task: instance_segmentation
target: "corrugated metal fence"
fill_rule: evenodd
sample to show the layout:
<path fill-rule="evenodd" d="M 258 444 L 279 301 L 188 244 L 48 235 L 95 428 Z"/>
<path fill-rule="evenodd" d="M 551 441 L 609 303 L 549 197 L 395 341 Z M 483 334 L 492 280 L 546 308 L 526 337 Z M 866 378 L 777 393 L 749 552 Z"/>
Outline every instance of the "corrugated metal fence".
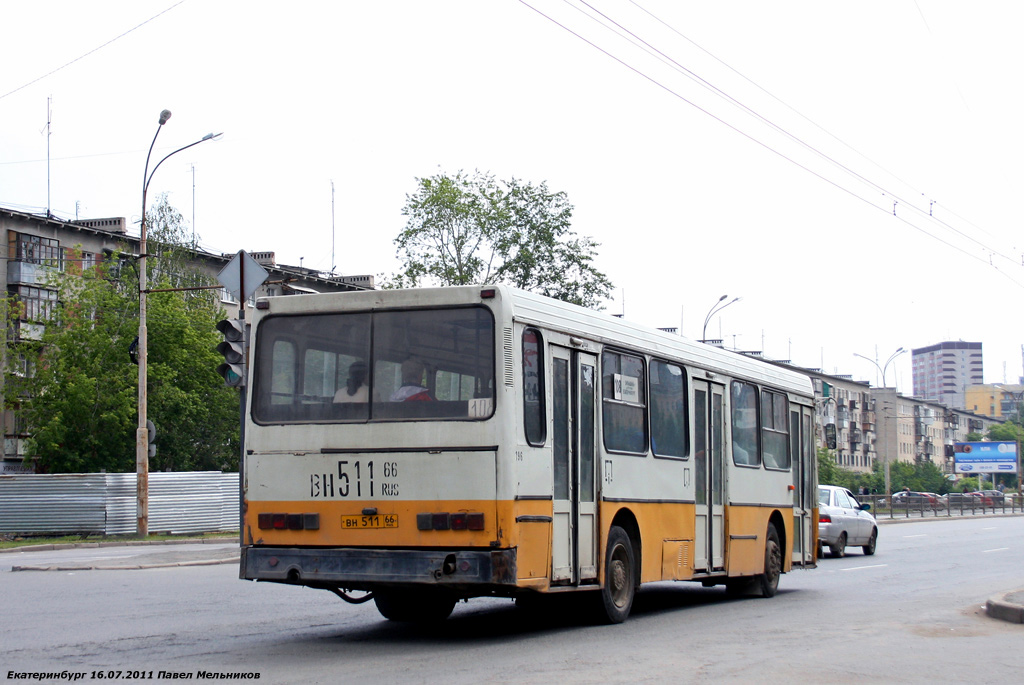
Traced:
<path fill-rule="evenodd" d="M 0 474 L 0 533 L 91 533 L 112 535 L 136 532 L 137 503 L 136 498 L 136 474 L 100 474 Z M 154 472 L 149 475 L 149 532 L 176 533 L 237 530 L 239 523 L 239 477 L 237 473 L 203 472 Z"/>

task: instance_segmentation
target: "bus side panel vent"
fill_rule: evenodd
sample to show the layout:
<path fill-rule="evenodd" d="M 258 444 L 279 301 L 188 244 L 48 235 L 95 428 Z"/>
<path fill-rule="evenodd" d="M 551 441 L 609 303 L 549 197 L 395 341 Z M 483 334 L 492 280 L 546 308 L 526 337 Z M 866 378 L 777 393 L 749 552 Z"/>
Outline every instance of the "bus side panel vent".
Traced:
<path fill-rule="evenodd" d="M 507 387 L 513 387 L 514 382 L 513 361 L 513 330 L 510 326 L 503 329 L 504 377 L 504 382 Z"/>

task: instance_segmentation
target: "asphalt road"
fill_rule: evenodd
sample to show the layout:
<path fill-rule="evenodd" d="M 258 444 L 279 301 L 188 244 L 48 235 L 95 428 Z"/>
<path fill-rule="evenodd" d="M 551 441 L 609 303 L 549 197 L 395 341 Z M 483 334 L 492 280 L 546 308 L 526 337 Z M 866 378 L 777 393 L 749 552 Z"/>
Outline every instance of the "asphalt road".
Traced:
<path fill-rule="evenodd" d="M 560 603 L 538 614 L 518 610 L 507 600 L 475 600 L 459 605 L 449 621 L 430 628 L 384 622 L 371 603 L 352 607 L 324 591 L 239 581 L 234 564 L 127 570 L 1 572 L 6 620 L 0 623 L 0 673 L 83 672 L 87 681 L 95 670 L 150 673 L 161 683 L 160 672 L 198 675 L 200 671 L 257 675 L 265 683 L 609 683 L 897 683 L 1009 683 L 1024 680 L 1024 627 L 985 616 L 984 601 L 994 594 L 1024 587 L 1024 516 L 997 519 L 933 520 L 882 526 L 877 555 L 868 558 L 851 549 L 844 559 L 823 559 L 818 569 L 786 574 L 774 599 L 727 600 L 722 590 L 688 583 L 661 583 L 643 589 L 628 622 L 619 626 L 590 626 L 575 602 Z M 118 547 L 103 549 L 25 553 L 60 557 L 117 554 Z M 0 555 L 0 569 L 13 563 Z"/>

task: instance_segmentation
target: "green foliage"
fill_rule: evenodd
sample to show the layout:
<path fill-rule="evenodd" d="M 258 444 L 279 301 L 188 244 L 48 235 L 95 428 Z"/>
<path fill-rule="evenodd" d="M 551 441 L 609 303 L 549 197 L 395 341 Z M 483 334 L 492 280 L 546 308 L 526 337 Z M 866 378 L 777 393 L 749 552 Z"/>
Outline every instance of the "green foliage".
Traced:
<path fill-rule="evenodd" d="M 1009 420 L 1007 423 L 994 425 L 990 428 L 987 435 L 988 440 L 993 441 L 1018 442 L 1024 439 L 1024 429 L 1018 424 Z"/>
<path fill-rule="evenodd" d="M 58 301 L 39 341 L 22 338 L 13 344 L 6 376 L 8 406 L 16 406 L 30 430 L 29 450 L 37 457 L 37 469 L 46 473 L 135 471 L 138 370 L 127 352 L 138 331 L 138 278 L 134 263 L 123 259 L 118 269 L 114 260 L 82 273 L 53 273 L 46 286 L 58 292 Z M 220 359 L 214 348 L 221 338 L 214 325 L 223 314 L 211 291 L 151 293 L 148 298 L 148 417 L 157 427 L 157 456 L 151 459 L 150 470 L 215 470 L 238 467 L 238 392 L 225 386 L 215 369 Z M 150 289 L 212 284 L 213 280 L 190 267 L 187 250 L 179 243 L 183 236 L 181 216 L 161 198 L 149 219 L 154 248 L 150 251 Z M 18 318 L 17 306 L 9 308 L 12 318 Z"/>
<path fill-rule="evenodd" d="M 500 182 L 491 175 L 477 172 L 469 176 L 460 171 L 452 176 L 441 174 L 428 178 L 418 178 L 416 194 L 407 195 L 403 213 L 407 218 L 407 226 L 394 241 L 404 266 L 384 287 L 417 287 L 423 285 L 455 285 L 503 283 L 592 308 L 598 308 L 611 292 L 612 284 L 593 264 L 598 244 L 588 237 L 579 238 L 570 228 L 573 208 L 564 192 L 550 192 L 545 183 L 535 185 L 515 179 Z"/>
<path fill-rule="evenodd" d="M 137 306 L 125 289 L 104 280 L 102 270 L 98 268 L 79 276 L 66 273 L 54 274 L 48 285 L 57 291 L 59 300 L 40 340 L 22 340 L 14 344 L 10 354 L 21 361 L 14 373 L 7 376 L 7 401 L 20 398 L 22 418 L 31 429 L 30 451 L 38 456 L 37 468 L 45 472 L 134 471 L 135 367 L 129 363 L 127 349 L 137 330 Z"/>
<path fill-rule="evenodd" d="M 875 462 L 871 473 L 856 472 L 838 466 L 831 452 L 823 448 L 818 449 L 819 483 L 845 487 L 858 494 L 863 487 L 874 493 L 886 494 L 885 482 L 884 462 L 880 461 Z M 898 461 L 890 463 L 890 483 L 892 492 L 898 492 L 906 487 L 916 491 L 944 494 L 948 491 L 951 484 L 937 466 L 930 462 L 913 463 Z"/>
<path fill-rule="evenodd" d="M 843 469 L 837 465 L 833 452 L 824 447 L 818 447 L 817 451 L 818 467 L 818 480 L 820 484 L 829 485 L 841 485 L 840 481 L 844 478 Z"/>

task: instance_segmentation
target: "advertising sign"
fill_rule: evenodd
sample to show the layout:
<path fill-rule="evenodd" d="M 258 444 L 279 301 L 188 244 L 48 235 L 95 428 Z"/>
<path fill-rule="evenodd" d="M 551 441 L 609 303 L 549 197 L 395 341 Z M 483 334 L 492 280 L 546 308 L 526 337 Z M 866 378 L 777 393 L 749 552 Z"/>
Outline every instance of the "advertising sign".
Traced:
<path fill-rule="evenodd" d="M 1017 473 L 1017 457 L 1016 442 L 967 442 L 954 444 L 954 460 L 956 472 L 968 474 L 977 473 Z"/>

